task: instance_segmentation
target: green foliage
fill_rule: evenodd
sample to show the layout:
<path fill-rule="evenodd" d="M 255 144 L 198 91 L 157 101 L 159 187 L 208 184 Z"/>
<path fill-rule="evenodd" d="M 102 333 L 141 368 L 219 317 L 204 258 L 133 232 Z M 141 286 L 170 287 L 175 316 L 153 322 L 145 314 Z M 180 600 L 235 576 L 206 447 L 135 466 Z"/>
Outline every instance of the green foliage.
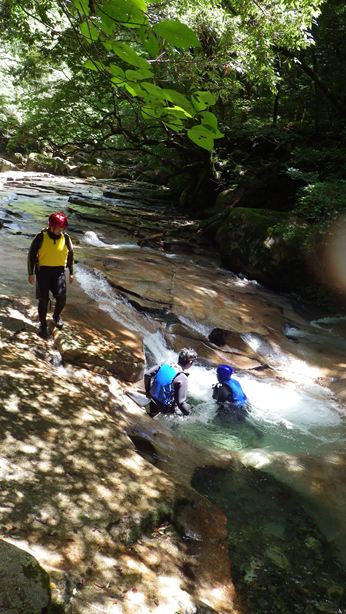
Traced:
<path fill-rule="evenodd" d="M 293 167 L 289 167 L 287 170 L 287 174 L 294 180 L 298 180 L 308 184 L 318 180 L 318 175 L 319 174 L 314 171 L 303 171 L 297 168 Z"/>
<path fill-rule="evenodd" d="M 223 135 L 217 126 L 217 117 L 210 111 L 211 122 L 202 122 L 199 113 L 208 109 L 217 102 L 215 96 L 209 92 L 192 91 L 188 101 L 189 111 L 177 104 L 170 104 L 172 98 L 178 99 L 183 93 L 171 89 L 169 94 L 157 83 L 153 82 L 154 76 L 150 61 L 152 55 L 162 53 L 164 42 L 175 49 L 187 49 L 200 47 L 200 43 L 196 35 L 190 27 L 176 19 L 163 19 L 151 26 L 146 15 L 146 4 L 137 0 L 123 0 L 116 2 L 101 0 L 95 3 L 95 15 L 85 11 L 79 0 L 75 0 L 73 4 L 79 19 L 80 32 L 90 47 L 90 57 L 84 63 L 84 67 L 93 70 L 107 71 L 111 73 L 111 82 L 115 88 L 124 88 L 129 95 L 134 98 L 141 108 L 141 114 L 144 119 L 153 122 L 160 122 L 168 129 L 178 133 L 187 132 L 187 136 L 197 145 L 209 151 L 213 149 L 215 139 L 222 138 Z M 134 36 L 127 41 L 119 40 L 119 32 L 121 28 L 135 30 Z M 114 56 L 125 64 L 129 64 L 139 69 L 130 73 L 114 63 Z M 98 58 L 102 55 L 100 44 L 107 50 L 107 64 L 101 63 Z"/>
<path fill-rule="evenodd" d="M 172 20 L 164 20 L 160 22 L 153 27 L 154 32 L 169 43 L 175 47 L 185 49 L 196 47 L 200 47 L 200 43 L 199 40 L 192 30 L 187 26 L 176 20 L 170 19 Z"/>
<path fill-rule="evenodd" d="M 246 0 L 242 2 L 214 0 L 173 0 L 167 4 L 147 3 L 143 0 L 57 0 L 43 0 L 38 3 L 31 0 L 13 0 L 2 2 L 0 13 L 0 38 L 19 62 L 12 75 L 16 88 L 10 104 L 14 104 L 23 118 L 22 134 L 33 140 L 57 141 L 60 148 L 64 142 L 80 144 L 84 139 L 106 149 L 120 142 L 119 137 L 136 148 L 150 142 L 154 148 L 164 142 L 170 147 L 188 150 L 196 157 L 200 148 L 210 151 L 221 146 L 219 139 L 233 146 L 239 130 L 248 127 L 254 132 L 271 120 L 275 95 L 280 92 L 278 125 L 282 126 L 287 119 L 294 122 L 311 121 L 315 107 L 311 77 L 301 75 L 301 58 L 311 64 L 313 42 L 319 72 L 334 91 L 344 82 L 342 64 L 338 57 L 345 32 L 345 11 L 336 0 L 323 4 L 322 0 L 287 0 L 274 3 L 268 0 L 259 3 Z M 333 19 L 334 42 L 328 34 Z M 317 27 L 318 14 L 322 6 L 321 27 Z M 293 162 L 292 167 L 303 170 Z"/>
<path fill-rule="evenodd" d="M 346 211 L 346 181 L 341 180 L 337 181 L 333 181 L 317 182 L 304 187 L 300 192 L 298 199 L 298 203 L 295 209 L 296 214 L 304 220 L 310 223 L 318 224 L 321 228 L 328 227 L 333 220 L 342 212 Z"/>
<path fill-rule="evenodd" d="M 345 146 L 337 146 L 333 143 L 329 143 L 327 147 L 298 147 L 294 149 L 292 156 L 292 160 L 294 167 L 298 169 L 303 173 L 314 173 L 316 179 L 342 178 L 346 180 L 346 150 Z"/>
<path fill-rule="evenodd" d="M 280 237 L 284 242 L 292 244 L 301 245 L 305 245 L 308 235 L 308 225 L 300 220 L 291 216 L 290 219 L 280 222 L 268 228 L 268 236 L 275 238 Z"/>
<path fill-rule="evenodd" d="M 346 212 L 346 180 L 334 181 L 330 181 L 313 183 L 306 186 L 301 189 L 298 195 L 297 204 L 295 208 L 291 213 L 288 219 L 274 225 L 270 230 L 270 235 L 274 237 L 280 236 L 284 241 L 300 244 L 308 250 L 315 247 L 317 237 L 322 238 L 336 219 L 342 214 Z"/>

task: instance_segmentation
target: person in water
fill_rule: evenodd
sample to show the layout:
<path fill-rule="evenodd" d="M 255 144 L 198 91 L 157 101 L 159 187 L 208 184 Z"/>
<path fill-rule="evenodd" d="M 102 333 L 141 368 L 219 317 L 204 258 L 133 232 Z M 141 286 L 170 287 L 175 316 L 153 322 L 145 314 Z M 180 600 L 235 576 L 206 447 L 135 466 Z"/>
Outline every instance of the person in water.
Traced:
<path fill-rule="evenodd" d="M 190 415 L 190 407 L 186 400 L 188 388 L 188 375 L 186 372 L 197 359 L 197 354 L 192 348 L 183 348 L 179 353 L 177 363 L 170 363 L 166 362 L 155 365 L 146 371 L 144 375 L 145 394 L 151 399 L 149 409 L 149 415 L 153 417 L 160 413 L 167 414 L 173 414 L 177 407 L 184 416 Z"/>
<path fill-rule="evenodd" d="M 57 329 L 62 329 L 63 325 L 60 315 L 66 303 L 66 284 L 65 269 L 69 268 L 69 282 L 72 283 L 74 279 L 73 272 L 74 260 L 72 240 L 65 231 L 68 225 L 67 216 L 62 212 L 55 212 L 48 218 L 48 227 L 42 230 L 33 240 L 29 249 L 27 262 L 28 266 L 28 280 L 30 284 L 34 284 L 36 274 L 36 296 L 38 300 L 39 334 L 42 338 L 47 338 L 48 334 L 47 325 L 47 314 L 49 298 L 50 291 L 55 299 L 55 306 L 53 314 L 53 320 Z"/>
<path fill-rule="evenodd" d="M 236 379 L 232 378 L 233 370 L 231 366 L 227 365 L 219 365 L 216 370 L 218 382 L 213 385 L 213 390 L 212 397 L 217 402 L 220 412 L 224 414 L 232 414 L 242 421 L 247 414 L 248 401 L 240 383 Z"/>

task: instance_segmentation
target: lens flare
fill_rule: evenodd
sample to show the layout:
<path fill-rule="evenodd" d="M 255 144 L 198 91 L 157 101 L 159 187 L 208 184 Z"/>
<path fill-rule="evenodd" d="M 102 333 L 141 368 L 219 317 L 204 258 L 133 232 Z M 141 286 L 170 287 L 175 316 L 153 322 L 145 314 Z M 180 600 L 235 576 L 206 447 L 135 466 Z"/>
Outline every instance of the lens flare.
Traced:
<path fill-rule="evenodd" d="M 346 216 L 338 218 L 329 231 L 329 238 L 326 250 L 326 270 L 328 271 L 329 279 L 329 283 L 337 290 L 346 293 Z"/>

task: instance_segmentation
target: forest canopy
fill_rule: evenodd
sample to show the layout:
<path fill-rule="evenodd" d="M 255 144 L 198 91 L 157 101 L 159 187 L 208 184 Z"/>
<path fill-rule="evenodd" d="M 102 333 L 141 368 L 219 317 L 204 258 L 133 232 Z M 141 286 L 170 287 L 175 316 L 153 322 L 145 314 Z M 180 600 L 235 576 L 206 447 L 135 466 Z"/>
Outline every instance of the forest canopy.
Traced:
<path fill-rule="evenodd" d="M 49 142 L 56 152 L 67 153 L 77 147 L 86 146 L 99 152 L 150 147 L 189 148 L 193 144 L 210 152 L 241 125 L 305 121 L 318 123 L 343 115 L 344 101 L 339 86 L 345 69 L 341 66 L 340 47 L 344 31 L 344 3 L 300 0 L 270 1 L 183 0 L 157 3 L 143 0 L 83 0 L 61 1 L 3 0 L 0 14 L 2 70 L 5 85 L 1 92 L 2 105 L 0 132 L 11 150 L 36 149 Z M 329 35 L 333 19 L 333 39 Z"/>

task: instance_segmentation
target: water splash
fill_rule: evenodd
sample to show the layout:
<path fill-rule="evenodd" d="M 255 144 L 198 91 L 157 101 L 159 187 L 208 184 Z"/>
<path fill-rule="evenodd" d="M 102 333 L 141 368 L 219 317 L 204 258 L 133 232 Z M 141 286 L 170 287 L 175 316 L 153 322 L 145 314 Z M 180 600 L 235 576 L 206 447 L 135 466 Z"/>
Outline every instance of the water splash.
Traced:
<path fill-rule="evenodd" d="M 279 346 L 269 341 L 265 338 L 258 334 L 252 333 L 246 333 L 241 335 L 242 340 L 248 344 L 251 349 L 264 358 L 268 365 L 277 373 L 287 379 L 299 384 L 306 383 L 309 385 L 311 381 L 315 380 L 323 375 L 322 369 L 311 365 L 305 361 L 283 352 Z M 310 333 L 301 331 L 294 329 L 297 338 L 298 336 L 306 338 Z M 291 327 L 289 330 L 292 331 Z"/>
<path fill-rule="evenodd" d="M 108 244 L 101 240 L 98 236 L 96 232 L 92 231 L 86 231 L 82 239 L 84 243 L 97 247 L 113 249 L 130 249 L 128 248 L 137 249 L 141 249 L 138 245 L 134 243 L 126 243 Z"/>
<path fill-rule="evenodd" d="M 151 320 L 144 314 L 137 313 L 127 300 L 113 289 L 106 279 L 100 272 L 90 269 L 84 265 L 78 264 L 76 268 L 76 277 L 85 293 L 93 299 L 98 305 L 100 309 L 109 314 L 111 318 L 125 326 L 130 330 L 136 331 L 144 335 L 152 332 Z"/>
<path fill-rule="evenodd" d="M 197 332 L 204 337 L 207 338 L 213 329 L 213 327 L 211 327 L 196 321 L 183 316 L 178 316 L 179 321 L 187 327 Z"/>

